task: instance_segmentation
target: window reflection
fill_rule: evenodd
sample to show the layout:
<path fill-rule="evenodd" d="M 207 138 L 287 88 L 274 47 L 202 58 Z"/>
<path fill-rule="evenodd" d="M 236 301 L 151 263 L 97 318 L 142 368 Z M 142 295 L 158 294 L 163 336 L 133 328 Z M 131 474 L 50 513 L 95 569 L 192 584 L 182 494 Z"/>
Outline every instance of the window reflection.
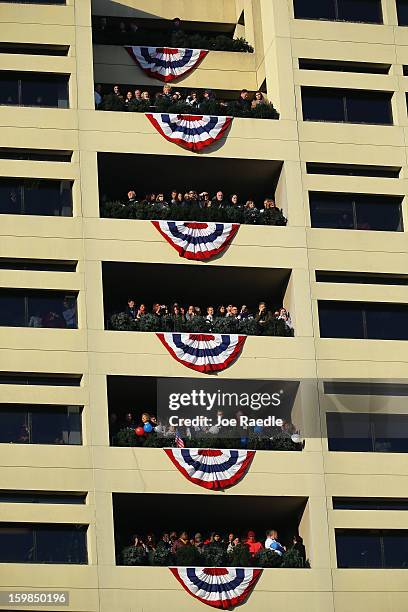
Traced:
<path fill-rule="evenodd" d="M 68 108 L 68 87 L 69 77 L 65 75 L 46 73 L 47 74 L 40 73 L 0 71 L 0 105 L 32 106 L 62 108 Z"/>
<path fill-rule="evenodd" d="M 328 445 L 330 451 L 355 452 L 408 452 L 408 414 L 402 414 L 339 413 L 326 413 Z"/>
<path fill-rule="evenodd" d="M 0 525 L 0 563 L 36 563 L 59 564 L 88 564 L 86 540 L 87 525 L 60 525 L 4 523 Z"/>
<path fill-rule="evenodd" d="M 31 179 L 20 179 L 0 178 L 0 213 L 5 214 L 20 214 L 54 216 L 72 216 L 72 182 L 65 180 Z"/>
<path fill-rule="evenodd" d="M 294 9 L 296 18 L 312 19 L 319 19 L 368 23 L 383 23 L 381 5 L 381 0 L 312 0 L 294 0 Z"/>
<path fill-rule="evenodd" d="M 0 443 L 27 444 L 53 444 L 82 445 L 81 406 L 55 406 L 8 404 L 0 404 Z"/>
<path fill-rule="evenodd" d="M 77 315 L 77 299 L 76 295 L 66 294 L 62 292 L 56 291 L 4 290 L 0 290 L 0 326 L 20 327 L 51 328 L 60 328 L 75 329 L 78 327 Z"/>
<path fill-rule="evenodd" d="M 301 87 L 303 119 L 309 121 L 324 121 L 387 125 L 393 123 L 391 103 L 392 92 L 384 92 L 357 90 L 322 88 L 314 87 Z"/>
<path fill-rule="evenodd" d="M 372 569 L 381 568 L 399 568 L 404 569 L 408 568 L 408 530 L 373 530 L 364 529 L 358 530 L 348 529 L 337 529 L 336 537 L 337 566 L 340 568 L 368 568 Z"/>

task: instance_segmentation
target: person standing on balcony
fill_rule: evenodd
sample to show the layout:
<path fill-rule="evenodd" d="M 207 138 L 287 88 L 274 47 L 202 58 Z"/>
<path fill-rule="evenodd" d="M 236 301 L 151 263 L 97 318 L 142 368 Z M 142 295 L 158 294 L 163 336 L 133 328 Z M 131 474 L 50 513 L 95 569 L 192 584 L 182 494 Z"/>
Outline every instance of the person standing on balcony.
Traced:
<path fill-rule="evenodd" d="M 224 199 L 224 195 L 222 191 L 218 190 L 212 200 L 212 207 L 217 208 L 225 208 L 227 203 Z"/>
<path fill-rule="evenodd" d="M 248 532 L 246 541 L 245 542 L 249 549 L 249 551 L 252 557 L 262 549 L 262 545 L 261 542 L 257 541 L 256 538 L 255 532 L 251 530 L 251 531 Z"/>
<path fill-rule="evenodd" d="M 286 548 L 279 543 L 278 538 L 278 534 L 276 530 L 269 530 L 266 535 L 267 537 L 265 541 L 265 548 L 271 550 L 277 554 L 277 555 L 282 556 L 286 552 Z"/>
<path fill-rule="evenodd" d="M 251 109 L 251 103 L 249 93 L 247 89 L 243 89 L 240 93 L 238 101 L 238 105 L 241 111 L 244 112 L 249 112 Z"/>

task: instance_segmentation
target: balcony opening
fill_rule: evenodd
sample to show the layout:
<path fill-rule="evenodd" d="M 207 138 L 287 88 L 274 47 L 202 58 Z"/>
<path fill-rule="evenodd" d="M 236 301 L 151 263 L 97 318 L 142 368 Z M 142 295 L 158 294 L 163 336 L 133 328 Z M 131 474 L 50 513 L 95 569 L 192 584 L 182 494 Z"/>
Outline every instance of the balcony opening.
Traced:
<path fill-rule="evenodd" d="M 250 224 L 286 225 L 287 212 L 285 174 L 281 161 L 241 159 L 219 159 L 208 157 L 196 157 L 105 153 L 98 153 L 98 171 L 100 210 L 102 217 L 145 219 L 161 219 L 207 221 L 231 221 Z M 279 211 L 260 212 L 265 208 L 265 198 L 274 200 Z M 222 202 L 213 202 L 218 191 L 222 191 Z M 237 194 L 237 203 L 231 199 L 233 194 Z M 163 194 L 163 202 L 158 202 L 159 194 Z"/>
<path fill-rule="evenodd" d="M 219 411 L 222 407 L 222 415 L 227 418 L 234 417 L 241 409 L 238 397 L 243 397 L 243 393 L 258 399 L 259 390 L 270 395 L 278 388 L 284 388 L 285 395 L 278 409 L 260 407 L 256 414 L 257 417 L 273 413 L 282 418 L 282 424 L 268 427 L 251 426 L 244 431 L 239 427 L 222 429 L 215 425 L 211 427 L 177 427 L 178 434 L 182 438 L 186 448 L 219 448 L 290 451 L 302 451 L 304 446 L 303 442 L 304 424 L 303 411 L 308 409 L 302 399 L 302 389 L 296 381 L 268 380 L 247 381 L 223 380 L 208 382 L 196 379 L 147 377 L 139 376 L 107 376 L 107 385 L 110 445 L 122 447 L 157 448 L 176 446 L 176 428 L 168 423 L 168 398 L 175 389 L 177 394 L 191 392 L 190 385 L 194 384 L 194 390 L 198 393 L 219 392 L 225 395 L 226 399 L 219 402 L 217 411 L 210 414 L 216 423 Z M 146 434 L 136 433 L 136 428 L 144 426 L 146 421 L 154 428 Z M 192 405 L 186 409 L 191 418 L 197 409 Z M 231 399 L 231 393 L 238 395 L 235 405 Z"/>
<path fill-rule="evenodd" d="M 47 73 L 31 72 L 22 72 L 0 71 L 0 105 L 11 106 L 43 107 L 54 108 L 69 108 L 68 86 L 69 82 L 69 75 Z"/>
<path fill-rule="evenodd" d="M 77 329 L 78 325 L 77 314 L 77 293 L 70 293 L 54 290 L 8 289 L 0 289 L 0 326 L 17 327 Z"/>
<path fill-rule="evenodd" d="M 0 214 L 56 216 L 72 217 L 73 213 L 72 190 L 73 182 L 69 180 L 39 179 L 2 177 L 0 180 Z"/>
<path fill-rule="evenodd" d="M 314 0 L 311 2 L 308 0 L 294 0 L 294 10 L 295 18 L 302 19 L 308 19 L 349 22 L 383 24 L 381 0 Z"/>
<path fill-rule="evenodd" d="M 251 566 L 266 566 L 265 561 L 269 558 L 269 567 L 307 567 L 306 549 L 299 546 L 293 552 L 294 536 L 304 535 L 306 545 L 307 535 L 306 516 L 307 498 L 301 497 L 222 496 L 194 495 L 113 493 L 113 507 L 116 561 L 116 565 Z M 268 530 L 276 530 L 278 540 L 282 547 L 281 555 L 275 552 L 265 554 L 266 534 Z M 247 544 L 249 531 L 253 531 L 256 544 Z M 137 527 L 129 520 L 129 516 L 137 516 Z M 185 545 L 177 539 L 186 531 Z M 158 508 L 166 508 L 165 515 L 158 513 Z M 230 533 L 233 543 L 227 552 Z M 207 511 L 203 514 L 202 509 L 204 505 Z M 214 533 L 220 536 L 216 538 L 212 537 Z M 292 558 L 292 563 L 284 564 Z M 171 538 L 169 543 L 165 534 Z"/>
<path fill-rule="evenodd" d="M 82 445 L 82 407 L 78 406 L 11 404 L 2 403 L 0 407 L 0 444 L 36 444 L 59 445 Z"/>
<path fill-rule="evenodd" d="M 339 452 L 370 452 L 393 453 L 408 453 L 408 414 L 345 412 L 326 412 L 328 447 L 330 451 Z"/>
<path fill-rule="evenodd" d="M 370 339 L 383 340 L 408 340 L 408 304 L 364 302 L 347 302 L 318 300 L 320 338 Z"/>
<path fill-rule="evenodd" d="M 0 563 L 11 563 L 60 564 L 78 564 L 82 565 L 88 563 L 87 542 L 87 533 L 88 525 L 69 524 L 7 523 L 2 522 L 0 526 Z"/>
<path fill-rule="evenodd" d="M 253 268 L 156 264 L 102 262 L 105 329 L 149 331 L 184 331 L 210 333 L 223 329 L 223 333 L 243 333 L 273 335 L 293 335 L 293 326 L 289 311 L 291 306 L 289 284 L 291 273 L 289 269 Z M 136 277 L 140 288 L 137 295 L 131 295 L 134 291 L 128 282 Z M 208 307 L 215 309 L 212 318 L 208 318 Z M 280 312 L 283 305 L 286 314 L 283 321 Z M 213 294 L 209 295 L 209 287 L 216 288 Z M 265 303 L 265 308 L 259 308 L 260 301 Z M 129 306 L 129 300 L 134 304 Z"/>
<path fill-rule="evenodd" d="M 93 44 L 98 45 L 139 45 L 157 47 L 193 48 L 208 49 L 216 51 L 253 52 L 253 48 L 242 37 L 234 38 L 236 24 L 182 21 L 178 19 L 168 20 L 153 18 L 137 18 L 105 16 L 93 16 L 92 21 Z"/>
<path fill-rule="evenodd" d="M 393 125 L 392 107 L 391 103 L 393 92 L 358 90 L 311 87 L 301 86 L 301 92 L 302 98 L 303 120 L 308 121 L 314 121 L 382 125 Z"/>
<path fill-rule="evenodd" d="M 402 208 L 403 196 L 368 194 L 357 194 L 322 192 L 316 192 L 310 191 L 309 196 L 311 219 L 311 226 L 317 228 L 327 228 L 347 230 L 379 231 L 398 232 L 403 231 Z"/>

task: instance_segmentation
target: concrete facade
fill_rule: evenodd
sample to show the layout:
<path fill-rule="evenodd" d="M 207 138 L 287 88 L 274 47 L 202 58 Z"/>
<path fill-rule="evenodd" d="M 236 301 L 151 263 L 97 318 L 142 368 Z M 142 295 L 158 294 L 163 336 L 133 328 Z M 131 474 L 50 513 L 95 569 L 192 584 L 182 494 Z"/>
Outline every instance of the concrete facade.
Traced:
<path fill-rule="evenodd" d="M 408 303 L 408 286 L 316 283 L 315 270 L 405 274 L 408 266 L 408 234 L 311 228 L 307 191 L 354 192 L 403 196 L 403 220 L 408 228 L 408 122 L 406 100 L 408 77 L 403 76 L 403 65 L 408 65 L 407 29 L 398 26 L 394 0 L 382 0 L 384 25 L 294 20 L 292 0 L 178 0 L 150 2 L 143 0 L 69 0 L 65 6 L 0 3 L 1 38 L 5 42 L 70 45 L 67 57 L 0 53 L 0 71 L 7 70 L 69 74 L 70 109 L 0 107 L 0 147 L 74 151 L 71 163 L 0 160 L 0 176 L 67 179 L 73 180 L 74 214 L 72 218 L 1 215 L 0 258 L 78 260 L 77 273 L 0 270 L 0 287 L 72 290 L 79 292 L 79 328 L 75 330 L 0 328 L 0 372 L 82 373 L 81 387 L 61 387 L 1 385 L 1 403 L 68 404 L 84 406 L 83 446 L 0 445 L 0 489 L 5 490 L 81 491 L 89 493 L 85 506 L 0 504 L 0 522 L 88 523 L 89 566 L 1 564 L 0 589 L 70 589 L 72 612 L 117 611 L 145 612 L 198 610 L 204 605 L 188 596 L 165 567 L 116 567 L 111 492 L 204 494 L 176 472 L 161 449 L 109 448 L 106 377 L 111 374 L 185 377 L 198 375 L 174 361 L 151 333 L 112 332 L 104 329 L 102 261 L 180 264 L 178 256 L 147 221 L 100 219 L 99 212 L 97 152 L 143 153 L 151 157 L 154 182 L 154 155 L 193 156 L 162 138 L 142 115 L 94 111 L 94 81 L 157 85 L 136 68 L 121 48 L 92 46 L 91 15 L 175 17 L 198 23 L 236 24 L 244 9 L 245 25 L 236 28 L 255 48 L 255 54 L 210 52 L 199 68 L 184 79 L 183 86 L 228 89 L 257 89 L 266 78 L 268 96 L 280 112 L 280 121 L 237 119 L 222 146 L 204 154 L 216 158 L 270 159 L 284 162 L 275 199 L 288 218 L 288 227 L 241 227 L 229 250 L 212 265 L 289 268 L 293 274 L 284 300 L 294 319 L 295 338 L 250 337 L 239 360 L 219 377 L 231 378 L 290 378 L 403 380 L 408 371 L 407 342 L 319 338 L 318 299 L 355 301 Z M 329 452 L 323 426 L 323 437 L 307 441 L 303 453 L 258 452 L 247 477 L 225 495 L 295 495 L 309 498 L 302 529 L 312 569 L 266 569 L 244 608 L 249 612 L 265 612 L 273 607 L 290 612 L 354 612 L 367 605 L 374 612 L 407 612 L 408 584 L 405 570 L 346 570 L 337 568 L 334 528 L 408 528 L 408 514 L 401 512 L 332 510 L 332 497 L 403 497 L 408 489 L 408 459 L 402 454 Z M 302 121 L 301 85 L 391 91 L 394 123 L 391 127 Z M 306 173 L 306 162 L 392 166 L 401 167 L 400 178 L 312 175 Z M 389 75 L 299 70 L 298 57 L 391 64 Z M 381 411 L 404 410 L 403 402 L 391 403 Z"/>

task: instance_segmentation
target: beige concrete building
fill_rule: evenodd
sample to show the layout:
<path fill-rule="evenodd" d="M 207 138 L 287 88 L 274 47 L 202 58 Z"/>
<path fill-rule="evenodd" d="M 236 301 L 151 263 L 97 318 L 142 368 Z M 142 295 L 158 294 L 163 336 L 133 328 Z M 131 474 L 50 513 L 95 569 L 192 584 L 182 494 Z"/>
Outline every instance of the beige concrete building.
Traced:
<path fill-rule="evenodd" d="M 137 533 L 154 498 L 152 521 L 164 531 L 181 498 L 201 509 L 201 529 L 206 529 L 206 507 L 213 523 L 224 504 L 235 503 L 246 515 L 295 512 L 311 568 L 266 569 L 244 607 L 246 611 L 354 612 L 368 606 L 373 612 L 406 612 L 408 605 L 408 483 L 406 386 L 408 369 L 407 112 L 408 72 L 408 8 L 404 0 L 302 2 L 289 0 L 84 0 L 12 2 L 0 1 L 0 377 L 0 591 L 70 591 L 70 612 L 200 610 L 205 605 L 189 596 L 165 567 L 125 567 L 116 564 L 114 494 L 129 494 L 129 513 L 120 520 L 132 522 Z M 258 451 L 246 478 L 224 493 L 206 492 L 183 478 L 159 448 L 118 448 L 109 444 L 110 385 L 124 375 L 123 394 L 113 399 L 137 411 L 138 377 L 204 377 L 174 361 L 153 333 L 105 329 L 112 292 L 133 293 L 139 301 L 172 278 L 200 281 L 204 265 L 216 288 L 224 283 L 254 304 L 266 294 L 277 294 L 292 315 L 295 337 L 248 337 L 242 356 L 217 378 L 321 380 L 303 407 L 303 421 L 320 422 L 316 436 L 306 438 L 303 452 Z M 242 36 L 255 48 L 253 53 L 211 51 L 197 69 L 179 81 L 177 87 L 221 92 L 219 96 L 236 97 L 241 89 L 263 90 L 281 114 L 279 120 L 235 118 L 226 139 L 198 157 L 161 138 L 142 114 L 95 110 L 94 83 L 151 88 L 161 85 L 140 70 L 119 43 L 93 44 L 92 27 L 104 18 L 162 28 L 177 15 L 190 30 Z M 243 225 L 228 250 L 208 265 L 182 260 L 147 220 L 100 218 L 100 203 L 104 189 L 127 194 L 130 176 L 136 189 L 170 175 L 185 190 L 185 169 L 201 181 L 208 172 L 209 191 L 216 192 L 215 176 L 234 182 L 237 193 L 271 193 L 289 221 L 285 227 Z M 348 447 L 327 431 L 330 424 L 337 431 L 356 427 L 360 434 Z M 55 552 L 56 540 L 62 550 L 75 530 L 77 560 Z M 79 315 L 53 315 L 65 299 Z M 327 383 L 350 380 L 358 385 L 331 386 Z M 24 608 L 2 602 L 1 610 Z M 39 315 L 46 308 L 48 325 Z"/>

